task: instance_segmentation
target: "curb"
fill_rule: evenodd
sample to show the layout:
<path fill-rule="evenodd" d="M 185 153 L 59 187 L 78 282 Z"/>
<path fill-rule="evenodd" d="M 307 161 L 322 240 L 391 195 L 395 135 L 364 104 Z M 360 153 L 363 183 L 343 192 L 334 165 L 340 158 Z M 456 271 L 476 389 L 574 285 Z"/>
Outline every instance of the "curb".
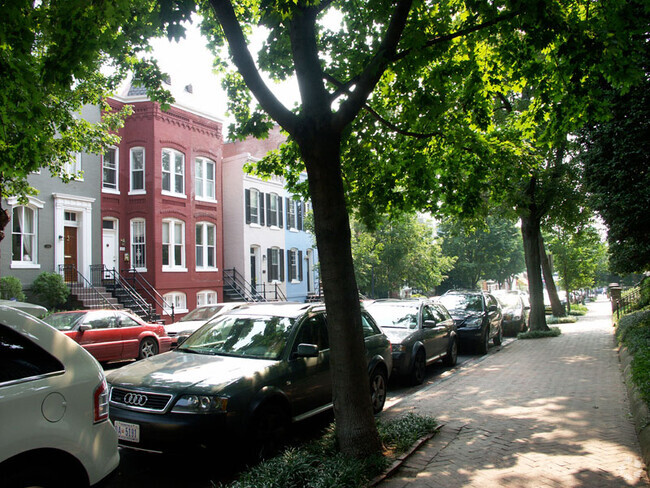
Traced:
<path fill-rule="evenodd" d="M 409 450 L 397 457 L 387 469 L 383 473 L 371 480 L 367 486 L 371 488 L 377 485 L 394 474 L 408 458 L 426 442 L 438 434 L 440 430 L 445 424 L 437 425 L 434 431 L 418 439 Z"/>
<path fill-rule="evenodd" d="M 632 380 L 631 365 L 633 357 L 625 346 L 619 346 L 618 351 L 624 380 L 627 390 L 631 413 L 637 435 L 642 457 L 647 470 L 650 470 L 650 412 L 646 403 L 641 397 L 638 389 Z"/>

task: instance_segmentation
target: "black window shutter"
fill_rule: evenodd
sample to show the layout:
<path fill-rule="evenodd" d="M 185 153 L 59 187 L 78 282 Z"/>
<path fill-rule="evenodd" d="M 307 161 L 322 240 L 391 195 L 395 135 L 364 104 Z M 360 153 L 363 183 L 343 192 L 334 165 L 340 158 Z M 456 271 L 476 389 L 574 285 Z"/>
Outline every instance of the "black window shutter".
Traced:
<path fill-rule="evenodd" d="M 246 224 L 250 224 L 251 222 L 250 200 L 250 190 L 246 188 L 245 193 L 245 216 Z"/>
<path fill-rule="evenodd" d="M 291 271 L 291 250 L 287 250 L 286 252 L 287 272 L 287 279 L 289 282 L 292 278 Z"/>
<path fill-rule="evenodd" d="M 297 226 L 298 230 L 303 230 L 304 207 L 304 202 L 300 201 L 297 206 Z"/>
<path fill-rule="evenodd" d="M 301 283 L 303 280 L 303 255 L 302 251 L 298 251 L 298 279 Z"/>
<path fill-rule="evenodd" d="M 274 279 L 272 275 L 273 274 L 272 257 L 272 252 L 271 248 L 267 248 L 267 276 L 268 282 L 270 282 Z"/>
<path fill-rule="evenodd" d="M 284 250 L 280 250 L 280 277 L 279 279 L 282 283 L 284 280 Z"/>
<path fill-rule="evenodd" d="M 290 229 L 291 224 L 289 216 L 290 216 L 290 211 L 289 213 L 291 203 L 290 198 L 286 197 L 285 199 L 286 217 L 286 229 Z"/>
<path fill-rule="evenodd" d="M 259 219 L 259 224 L 262 226 L 266 225 L 265 224 L 265 211 L 264 198 L 264 194 L 260 192 L 258 194 L 258 201 L 259 209 L 258 207 Z"/>
<path fill-rule="evenodd" d="M 278 219 L 279 219 L 278 223 L 278 227 L 282 228 L 283 226 L 283 199 L 280 197 L 277 198 L 278 206 Z"/>
<path fill-rule="evenodd" d="M 266 194 L 267 220 L 267 225 L 270 226 L 272 225 L 271 212 L 270 198 L 271 196 L 270 194 Z"/>

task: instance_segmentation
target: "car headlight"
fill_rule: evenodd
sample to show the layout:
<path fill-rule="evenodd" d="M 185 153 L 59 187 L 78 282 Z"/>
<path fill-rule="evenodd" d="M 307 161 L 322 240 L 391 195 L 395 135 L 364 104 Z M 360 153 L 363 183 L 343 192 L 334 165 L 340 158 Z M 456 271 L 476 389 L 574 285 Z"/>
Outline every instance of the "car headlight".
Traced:
<path fill-rule="evenodd" d="M 474 328 L 480 328 L 482 323 L 482 318 L 480 317 L 476 317 L 474 318 L 468 319 L 463 326 L 465 327 Z"/>
<path fill-rule="evenodd" d="M 183 395 L 176 403 L 172 410 L 173 413 L 183 413 L 204 414 L 208 414 L 227 411 L 228 398 L 226 397 L 201 395 Z"/>
<path fill-rule="evenodd" d="M 394 352 L 406 352 L 406 347 L 404 344 L 400 343 L 394 344 L 396 343 L 391 343 L 391 351 Z"/>

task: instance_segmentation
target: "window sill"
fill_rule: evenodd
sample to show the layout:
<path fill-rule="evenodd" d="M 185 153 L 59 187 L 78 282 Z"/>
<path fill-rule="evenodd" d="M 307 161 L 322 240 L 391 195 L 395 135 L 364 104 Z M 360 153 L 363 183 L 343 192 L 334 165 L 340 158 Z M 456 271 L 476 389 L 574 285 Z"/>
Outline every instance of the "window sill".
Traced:
<path fill-rule="evenodd" d="M 218 204 L 218 200 L 211 198 L 199 197 L 195 197 L 195 200 L 199 202 L 206 203 Z"/>
<path fill-rule="evenodd" d="M 176 272 L 187 272 L 188 270 L 187 268 L 183 267 L 182 268 L 180 267 L 174 268 L 162 267 L 162 272 L 171 272 L 175 273 Z"/>
<path fill-rule="evenodd" d="M 195 271 L 198 272 L 217 272 L 220 270 L 216 267 L 212 268 L 196 268 Z"/>
<path fill-rule="evenodd" d="M 116 189 L 102 188 L 102 193 L 104 193 L 120 195 L 121 193 L 119 189 Z"/>
<path fill-rule="evenodd" d="M 146 190 L 132 190 L 130 191 L 129 191 L 128 195 L 146 195 Z"/>
<path fill-rule="evenodd" d="M 259 229 L 263 227 L 259 224 L 255 223 L 251 223 L 248 225 L 252 228 L 256 228 Z"/>
<path fill-rule="evenodd" d="M 11 266 L 10 264 L 11 269 L 41 269 L 41 264 L 23 262 L 17 261 L 19 262 L 13 261 L 12 260 Z"/>
<path fill-rule="evenodd" d="M 169 191 L 162 190 L 161 193 L 164 196 L 174 197 L 176 198 L 187 199 L 187 196 L 184 194 L 171 192 Z"/>

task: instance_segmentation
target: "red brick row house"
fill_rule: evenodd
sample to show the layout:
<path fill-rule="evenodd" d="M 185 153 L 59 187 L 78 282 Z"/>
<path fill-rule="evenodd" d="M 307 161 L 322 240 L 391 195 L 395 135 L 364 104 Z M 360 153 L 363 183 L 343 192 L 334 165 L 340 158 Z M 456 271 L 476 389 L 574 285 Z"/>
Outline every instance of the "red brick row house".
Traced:
<path fill-rule="evenodd" d="M 133 111 L 119 132 L 121 139 L 119 146 L 111 148 L 102 157 L 101 203 L 102 225 L 102 260 L 105 268 L 134 273 L 143 278 L 164 298 L 169 309 L 173 303 L 175 314 L 181 315 L 201 304 L 223 301 L 223 267 L 222 152 L 222 120 L 176 104 L 165 112 L 158 104 L 149 100 L 142 89 L 131 87 L 125 96 L 117 96 L 107 100 L 112 108 L 119 109 L 125 104 L 132 105 Z"/>

